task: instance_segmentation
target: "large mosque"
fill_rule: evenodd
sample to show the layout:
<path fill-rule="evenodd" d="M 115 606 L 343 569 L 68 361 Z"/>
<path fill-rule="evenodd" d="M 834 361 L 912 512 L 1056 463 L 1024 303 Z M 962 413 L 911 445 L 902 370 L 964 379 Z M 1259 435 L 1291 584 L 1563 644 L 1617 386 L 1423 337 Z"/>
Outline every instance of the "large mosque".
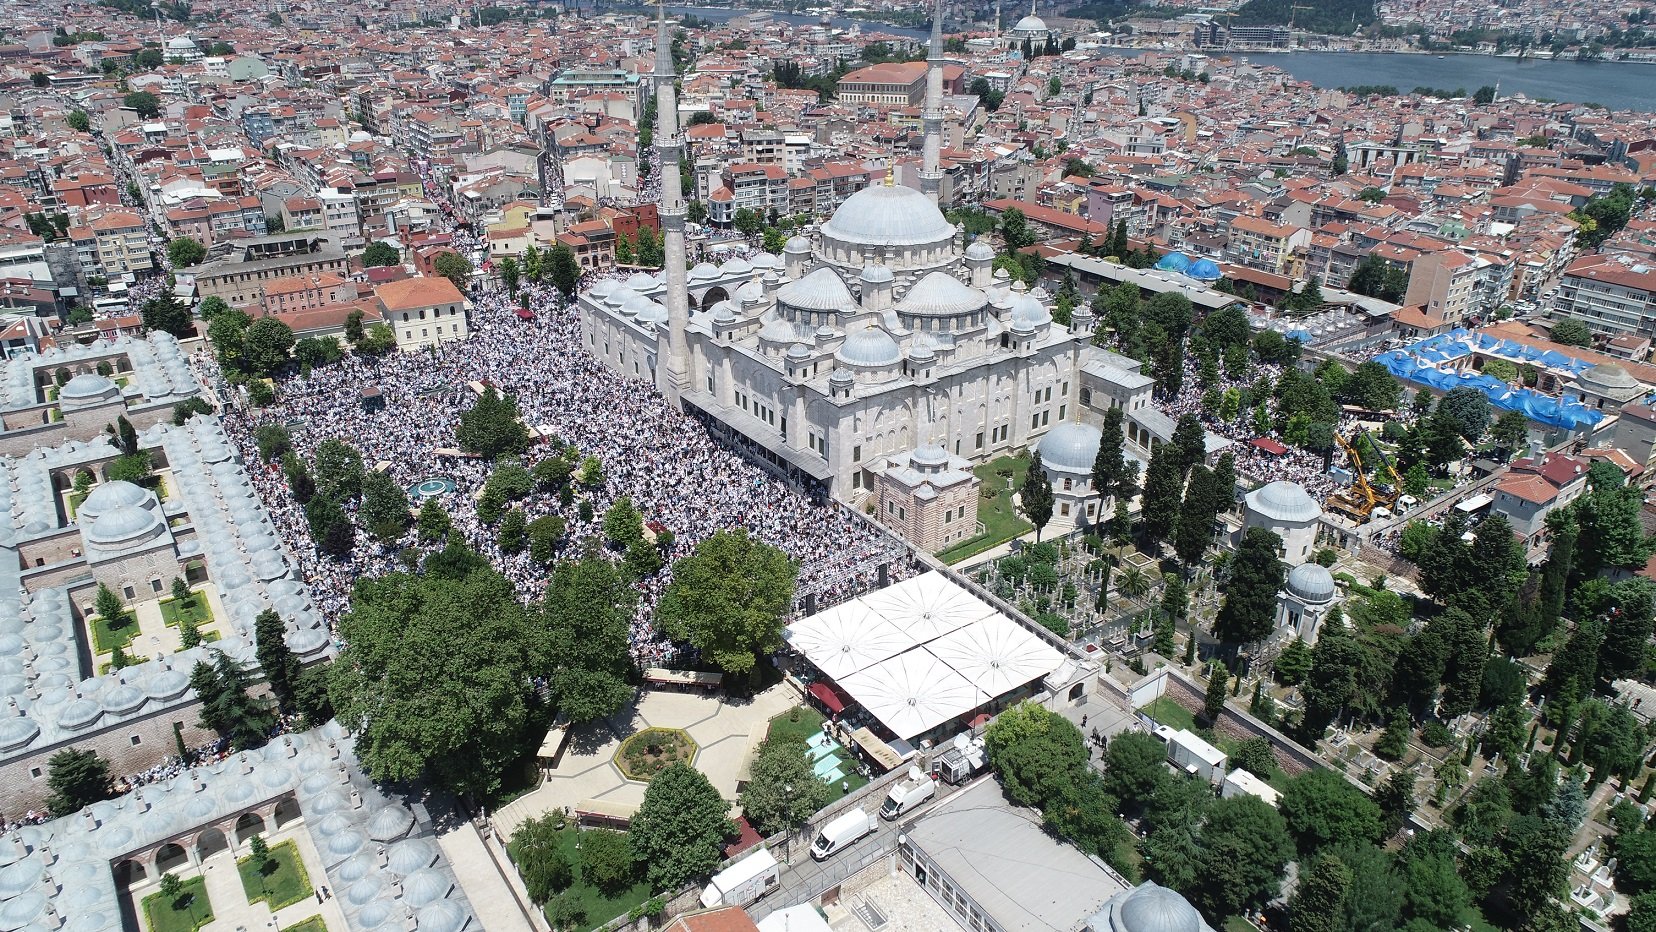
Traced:
<path fill-rule="evenodd" d="M 674 402 L 789 476 L 854 504 L 869 506 L 886 471 L 945 460 L 976 462 L 1028 446 L 1067 422 L 1074 429 L 1114 405 L 1128 412 L 1130 451 L 1147 457 L 1151 444 L 1170 437 L 1171 423 L 1148 403 L 1152 380 L 1137 371 L 1139 363 L 1090 345 L 1094 319 L 1083 306 L 1067 326 L 1055 322 L 1044 291 L 1029 290 L 993 269 L 995 253 L 984 240 L 967 243 L 964 231 L 950 224 L 938 207 L 942 39 L 935 22 L 924 111 L 925 140 L 920 189 L 894 184 L 890 177 L 850 196 L 811 236 L 794 236 L 779 255 L 685 268 L 682 231 L 683 201 L 676 172 L 663 175 L 664 279 L 641 273 L 622 283 L 602 282 L 578 298 L 587 349 L 622 375 L 650 381 Z M 1080 450 L 1070 437 L 1061 447 L 1072 476 L 1065 477 L 1055 527 L 1097 516 L 1098 500 L 1085 489 L 1097 440 L 1092 429 L 1092 449 Z M 670 62 L 657 55 L 660 164 L 677 164 L 679 146 Z M 920 546 L 944 545 L 969 536 L 976 513 L 944 516 L 949 527 L 930 537 L 900 525 Z"/>

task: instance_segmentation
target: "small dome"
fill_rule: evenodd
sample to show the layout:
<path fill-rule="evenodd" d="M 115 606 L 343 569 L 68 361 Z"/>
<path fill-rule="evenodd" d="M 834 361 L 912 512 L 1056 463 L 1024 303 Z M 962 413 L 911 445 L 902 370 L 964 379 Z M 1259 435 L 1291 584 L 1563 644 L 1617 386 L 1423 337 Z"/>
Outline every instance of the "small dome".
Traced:
<path fill-rule="evenodd" d="M 1149 881 L 1127 895 L 1118 914 L 1123 932 L 1201 932 L 1205 925 L 1199 913 L 1177 892 Z"/>
<path fill-rule="evenodd" d="M 639 292 L 651 290 L 659 286 L 659 282 L 655 277 L 643 272 L 636 272 L 626 279 L 625 286 Z"/>
<path fill-rule="evenodd" d="M 1268 519 L 1294 523 L 1316 521 L 1323 512 L 1303 486 L 1293 482 L 1278 480 L 1248 493 L 1245 497 L 1248 509 Z"/>
<path fill-rule="evenodd" d="M 1199 281 L 1208 282 L 1216 281 L 1222 277 L 1222 271 L 1218 264 L 1209 259 L 1201 258 L 1193 261 L 1184 274 Z"/>
<path fill-rule="evenodd" d="M 1155 265 L 1155 270 L 1179 273 L 1184 273 L 1191 267 L 1192 261 L 1185 253 L 1175 251 L 1169 253 L 1160 259 Z"/>
<path fill-rule="evenodd" d="M 404 807 L 394 803 L 383 806 L 370 816 L 367 828 L 369 835 L 374 841 L 385 842 L 401 837 L 413 826 L 414 820 L 412 813 Z"/>
<path fill-rule="evenodd" d="M 432 868 L 426 868 L 414 872 L 406 877 L 403 882 L 404 898 L 416 907 L 425 905 L 446 897 L 453 885 L 444 874 Z"/>
<path fill-rule="evenodd" d="M 893 281 L 893 276 L 889 268 L 880 264 L 870 264 L 864 266 L 858 280 L 866 284 L 883 284 Z"/>
<path fill-rule="evenodd" d="M 950 456 L 943 447 L 935 444 L 925 444 L 915 449 L 910 458 L 913 464 L 919 466 L 938 467 L 947 465 Z"/>
<path fill-rule="evenodd" d="M 1011 303 L 1010 323 L 1016 329 L 1033 330 L 1052 323 L 1051 313 L 1039 299 L 1030 294 L 1014 294 Z"/>
<path fill-rule="evenodd" d="M 76 516 L 79 521 L 83 522 L 123 506 L 143 506 L 149 503 L 151 493 L 136 484 L 122 480 L 116 480 L 100 484 L 91 491 L 76 510 Z"/>
<path fill-rule="evenodd" d="M 80 400 L 106 397 L 119 391 L 117 384 L 107 377 L 95 373 L 87 372 L 74 376 L 59 389 L 59 400 Z"/>
<path fill-rule="evenodd" d="M 901 350 L 897 342 L 885 331 L 870 325 L 864 329 L 851 333 L 836 353 L 836 357 L 841 361 L 851 365 L 867 367 L 893 366 L 901 360 Z"/>
<path fill-rule="evenodd" d="M 617 287 L 617 283 L 612 279 L 601 279 L 588 289 L 587 294 L 592 297 L 597 298 L 602 298 L 606 296 Z"/>
<path fill-rule="evenodd" d="M 855 245 L 872 246 L 902 246 L 935 244 L 953 237 L 954 229 L 933 202 L 918 190 L 901 185 L 872 185 L 857 192 L 846 199 L 822 227 L 823 237 Z"/>
<path fill-rule="evenodd" d="M 12 750 L 30 742 L 39 734 L 40 729 L 33 719 L 25 715 L 15 715 L 0 719 L 0 750 Z"/>
<path fill-rule="evenodd" d="M 626 299 L 620 307 L 621 313 L 632 318 L 640 313 L 647 310 L 652 303 L 648 298 L 635 293 Z"/>
<path fill-rule="evenodd" d="M 422 932 L 458 932 L 466 923 L 467 915 L 464 909 L 452 899 L 443 899 L 421 908 L 417 914 L 417 928 Z"/>
<path fill-rule="evenodd" d="M 669 313 L 666 307 L 657 301 L 648 301 L 645 306 L 637 312 L 635 319 L 641 324 L 659 324 L 667 322 L 669 318 Z"/>
<path fill-rule="evenodd" d="M 1102 434 L 1100 428 L 1079 422 L 1064 422 L 1054 427 L 1040 439 L 1037 446 L 1044 468 L 1074 474 L 1090 474 L 1098 453 Z"/>
<path fill-rule="evenodd" d="M 708 262 L 703 262 L 698 264 L 690 270 L 688 277 L 689 281 L 708 280 L 718 278 L 720 273 L 718 267 Z"/>
<path fill-rule="evenodd" d="M 784 247 L 784 253 L 801 254 L 810 254 L 812 247 L 811 241 L 805 236 L 796 234 L 787 241 Z"/>
<path fill-rule="evenodd" d="M 921 278 L 904 296 L 895 309 L 901 314 L 940 316 L 953 316 L 971 313 L 985 307 L 988 302 L 987 296 L 943 271 L 934 271 Z"/>
<path fill-rule="evenodd" d="M 994 250 L 985 239 L 980 238 L 973 241 L 966 249 L 964 254 L 966 259 L 978 261 L 992 261 L 995 257 Z"/>
<path fill-rule="evenodd" d="M 721 276 L 746 275 L 752 272 L 754 266 L 740 258 L 734 258 L 721 265 L 719 269 Z"/>
<path fill-rule="evenodd" d="M 1640 385 L 1623 367 L 1610 363 L 1602 363 L 1585 370 L 1577 379 L 1582 385 L 1614 391 L 1637 389 Z"/>
<path fill-rule="evenodd" d="M 1329 570 L 1315 563 L 1307 563 L 1293 568 L 1287 575 L 1286 587 L 1289 592 L 1308 603 L 1321 604 L 1331 601 L 1335 594 L 1335 582 Z"/>
<path fill-rule="evenodd" d="M 158 536 L 166 528 L 161 517 L 154 512 L 134 505 L 122 505 L 96 517 L 82 530 L 87 543 L 110 549 L 133 546 Z"/>
<path fill-rule="evenodd" d="M 435 862 L 436 855 L 429 841 L 415 838 L 402 841 L 392 845 L 389 850 L 387 864 L 390 869 L 404 875 L 410 874 L 422 868 L 428 867 Z"/>
<path fill-rule="evenodd" d="M 833 269 L 825 266 L 779 288 L 777 295 L 778 303 L 806 310 L 831 311 L 850 306 L 855 306 L 856 302 L 846 284 Z"/>
<path fill-rule="evenodd" d="M 605 305 L 618 308 L 624 306 L 626 301 L 638 295 L 636 291 L 621 284 L 607 293 L 603 300 Z"/>
<path fill-rule="evenodd" d="M 377 899 L 386 886 L 382 877 L 377 873 L 371 873 L 354 882 L 344 891 L 344 898 L 353 905 L 361 907 Z"/>

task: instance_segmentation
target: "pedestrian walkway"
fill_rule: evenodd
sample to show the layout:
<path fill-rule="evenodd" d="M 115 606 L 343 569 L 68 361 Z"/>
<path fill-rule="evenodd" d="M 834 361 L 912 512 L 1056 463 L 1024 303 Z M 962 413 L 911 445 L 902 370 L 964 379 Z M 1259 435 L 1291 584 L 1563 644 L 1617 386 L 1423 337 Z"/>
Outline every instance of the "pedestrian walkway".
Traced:
<path fill-rule="evenodd" d="M 540 932 L 525 918 L 521 904 L 526 897 L 521 889 L 514 889 L 515 871 L 510 877 L 504 876 L 473 823 L 466 821 L 439 835 L 438 841 L 443 854 L 455 872 L 457 880 L 483 927 L 490 932 Z"/>

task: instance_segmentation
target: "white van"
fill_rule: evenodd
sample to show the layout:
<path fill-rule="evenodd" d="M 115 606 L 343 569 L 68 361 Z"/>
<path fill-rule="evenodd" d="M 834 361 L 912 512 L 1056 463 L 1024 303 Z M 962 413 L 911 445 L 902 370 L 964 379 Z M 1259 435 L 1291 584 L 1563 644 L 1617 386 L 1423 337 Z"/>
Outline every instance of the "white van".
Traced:
<path fill-rule="evenodd" d="M 704 907 L 711 908 L 719 906 L 745 906 L 757 900 L 779 885 L 779 864 L 771 853 L 762 846 L 755 851 L 714 876 L 700 896 Z"/>
<path fill-rule="evenodd" d="M 879 812 L 880 817 L 890 822 L 924 802 L 933 798 L 936 791 L 935 783 L 931 778 L 912 768 L 908 779 L 894 786 L 890 791 Z"/>
<path fill-rule="evenodd" d="M 819 861 L 825 860 L 874 831 L 878 824 L 873 816 L 859 809 L 854 809 L 835 818 L 823 826 L 810 850 L 812 858 Z"/>

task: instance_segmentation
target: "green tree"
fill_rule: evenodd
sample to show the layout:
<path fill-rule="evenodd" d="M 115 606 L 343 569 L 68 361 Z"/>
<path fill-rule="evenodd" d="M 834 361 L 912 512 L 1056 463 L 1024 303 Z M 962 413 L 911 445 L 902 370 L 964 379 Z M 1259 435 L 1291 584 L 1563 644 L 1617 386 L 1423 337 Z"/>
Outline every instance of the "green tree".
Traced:
<path fill-rule="evenodd" d="M 74 109 L 66 117 L 66 124 L 72 129 L 78 132 L 90 132 L 90 118 L 84 110 Z"/>
<path fill-rule="evenodd" d="M 1209 680 L 1204 701 L 1203 715 L 1210 723 L 1217 722 L 1219 715 L 1224 711 L 1228 683 L 1230 678 L 1228 668 L 1219 663 L 1214 663 L 1210 669 Z"/>
<path fill-rule="evenodd" d="M 762 835 L 796 828 L 829 802 L 833 794 L 829 787 L 813 773 L 811 761 L 802 742 L 773 738 L 762 744 L 752 764 L 749 781 L 741 792 L 740 801 L 745 815 Z"/>
<path fill-rule="evenodd" d="M 367 471 L 361 482 L 361 504 L 358 510 L 358 519 L 366 529 L 382 542 L 389 544 L 400 539 L 412 521 L 407 493 L 401 488 L 385 473 L 378 470 Z"/>
<path fill-rule="evenodd" d="M 205 258 L 206 249 L 200 242 L 188 236 L 174 238 L 169 241 L 167 248 L 167 256 L 174 268 L 185 268 L 197 265 Z"/>
<path fill-rule="evenodd" d="M 1034 527 L 1039 541 L 1040 532 L 1053 516 L 1054 500 L 1049 478 L 1042 464 L 1040 451 L 1031 452 L 1029 465 L 1020 490 L 1020 510 Z"/>
<path fill-rule="evenodd" d="M 1563 318 L 1555 323 L 1549 332 L 1549 336 L 1552 341 L 1563 345 L 1586 348 L 1592 346 L 1592 332 L 1586 323 L 1574 318 Z"/>
<path fill-rule="evenodd" d="M 160 114 L 160 100 L 155 94 L 145 91 L 141 91 L 126 94 L 123 98 L 122 105 L 127 108 L 134 110 L 141 119 L 152 119 Z"/>
<path fill-rule="evenodd" d="M 756 655 L 776 650 L 780 646 L 783 619 L 791 604 L 798 566 L 781 551 L 751 538 L 745 530 L 719 531 L 700 543 L 692 554 L 673 563 L 673 579 L 657 607 L 657 625 L 670 637 L 691 643 L 719 668 L 731 674 L 747 674 L 755 669 Z"/>
<path fill-rule="evenodd" d="M 734 213 L 732 223 L 733 228 L 745 236 L 751 237 L 759 235 L 763 227 L 763 216 L 757 211 L 747 208 L 739 208 Z"/>
<path fill-rule="evenodd" d="M 1289 905 L 1289 932 L 1341 932 L 1344 927 L 1341 921 L 1353 881 L 1352 872 L 1343 861 L 1331 855 L 1321 855 L 1312 863 L 1308 872 L 1302 878 Z"/>
<path fill-rule="evenodd" d="M 497 545 L 502 552 L 508 555 L 514 555 L 523 551 L 526 545 L 526 536 L 527 520 L 521 508 L 514 507 L 506 510 L 497 532 Z"/>
<path fill-rule="evenodd" d="M 433 260 L 432 268 L 437 275 L 447 279 L 463 294 L 467 292 L 474 270 L 470 261 L 458 253 L 452 252 L 442 252 Z"/>
<path fill-rule="evenodd" d="M 562 518 L 554 515 L 544 515 L 529 522 L 526 531 L 531 559 L 537 563 L 548 563 L 553 559 L 559 542 L 565 531 L 565 523 Z"/>
<path fill-rule="evenodd" d="M 650 882 L 655 889 L 675 890 L 692 880 L 710 874 L 720 863 L 723 840 L 734 830 L 726 815 L 729 806 L 701 773 L 680 760 L 659 772 L 650 782 L 643 801 L 629 827 L 637 859 L 645 865 Z"/>
<path fill-rule="evenodd" d="M 1125 441 L 1123 431 L 1124 415 L 1119 407 L 1111 407 L 1104 412 L 1099 446 L 1092 469 L 1093 488 L 1100 496 L 1107 497 L 1127 494 L 1124 486 L 1130 481 L 1126 477 L 1127 464 L 1123 452 Z"/>
<path fill-rule="evenodd" d="M 1246 533 L 1231 564 L 1223 602 L 1215 621 L 1214 631 L 1223 641 L 1233 644 L 1251 643 L 1265 637 L 1273 627 L 1277 594 L 1282 588 L 1285 577 L 1285 566 L 1277 556 L 1282 545 L 1280 537 L 1264 528 L 1251 528 Z"/>
<path fill-rule="evenodd" d="M 278 613 L 271 609 L 266 609 L 256 616 L 255 623 L 256 659 L 279 709 L 285 714 L 296 712 L 296 699 L 301 671 L 301 664 L 286 642 L 286 625 Z"/>
<path fill-rule="evenodd" d="M 398 573 L 357 580 L 349 609 L 338 626 L 346 646 L 330 669 L 329 695 L 340 722 L 358 737 L 357 749 L 366 770 L 377 780 L 408 780 L 424 776 L 455 792 L 476 795 L 494 792 L 508 763 L 518 755 L 529 718 L 529 685 L 537 667 L 534 635 L 511 583 L 481 562 L 465 561 L 463 544 L 454 543 L 453 571 L 435 572 L 429 559 L 425 575 Z"/>
<path fill-rule="evenodd" d="M 1127 805 L 1137 808 L 1146 804 L 1170 774 L 1166 767 L 1166 748 L 1162 741 L 1147 733 L 1134 731 L 1117 736 L 1106 747 L 1104 762 L 1104 789 L 1111 795 Z"/>
<path fill-rule="evenodd" d="M 521 454 L 529 448 L 529 434 L 521 420 L 515 396 L 498 394 L 493 386 L 487 386 L 472 407 L 461 414 L 455 437 L 461 449 L 491 460 L 505 454 Z"/>
<path fill-rule="evenodd" d="M 314 460 L 314 465 L 319 491 L 325 496 L 341 503 L 356 500 L 361 496 L 365 477 L 364 461 L 360 453 L 353 447 L 341 440 L 330 438 L 317 445 Z"/>
<path fill-rule="evenodd" d="M 632 847 L 630 834 L 616 831 L 598 830 L 583 832 L 581 849 L 582 877 L 603 891 L 613 894 L 629 886 L 637 874 L 637 856 Z"/>
<path fill-rule="evenodd" d="M 216 732 L 236 750 L 245 750 L 260 746 L 266 741 L 275 722 L 275 716 L 265 702 L 251 695 L 253 681 L 246 668 L 222 652 L 212 651 L 212 664 L 199 660 L 191 672 L 190 683 L 201 702 L 200 717 L 202 724 Z"/>
<path fill-rule="evenodd" d="M 112 798 L 109 766 L 95 751 L 70 748 L 54 753 L 48 760 L 48 785 L 52 793 L 46 806 L 53 817 L 61 817 L 72 814 L 93 803 Z"/>
<path fill-rule="evenodd" d="M 1172 444 L 1164 444 L 1154 450 L 1145 474 L 1144 490 L 1140 500 L 1139 535 L 1146 548 L 1153 552 L 1166 540 L 1177 523 L 1184 485 L 1178 462 L 1178 455 Z"/>
<path fill-rule="evenodd" d="M 1283 817 L 1268 804 L 1251 795 L 1243 795 L 1215 801 L 1209 811 L 1201 833 L 1202 847 L 1197 876 L 1201 878 L 1192 898 L 1205 915 L 1228 916 L 1262 904 L 1278 894 L 1284 869 L 1293 855 L 1293 843 L 1285 828 Z"/>
<path fill-rule="evenodd" d="M 437 499 L 427 499 L 421 506 L 416 522 L 417 537 L 423 544 L 446 539 L 452 527 L 451 517 Z"/>
<path fill-rule="evenodd" d="M 630 643 L 630 625 L 638 595 L 614 563 L 594 552 L 559 563 L 553 573 L 542 608 L 548 645 L 545 652 L 550 666 L 548 678 L 554 700 L 562 713 L 576 723 L 592 721 L 614 713 L 632 698 Z"/>
<path fill-rule="evenodd" d="M 573 867 L 561 848 L 560 839 L 562 816 L 549 814 L 522 822 L 513 834 L 507 848 L 509 856 L 517 868 L 532 902 L 542 906 L 572 884 L 574 879 Z"/>
<path fill-rule="evenodd" d="M 1319 768 L 1305 773 L 1289 781 L 1280 802 L 1280 809 L 1302 854 L 1310 854 L 1335 845 L 1351 842 L 1376 843 L 1380 840 L 1381 824 L 1379 807 L 1365 793 L 1353 786 L 1338 772 Z"/>
<path fill-rule="evenodd" d="M 1015 252 L 1033 245 L 1037 240 L 1035 233 L 1029 226 L 1023 212 L 1015 206 L 1002 212 L 999 224 L 999 233 L 1008 252 Z"/>
<path fill-rule="evenodd" d="M 362 256 L 363 266 L 370 268 L 397 265 L 401 263 L 401 255 L 398 249 L 389 243 L 382 240 L 377 240 L 370 243 L 366 248 Z"/>
<path fill-rule="evenodd" d="M 603 528 L 606 539 L 612 544 L 624 548 L 643 538 L 643 524 L 642 517 L 629 497 L 621 496 L 604 513 Z"/>
<path fill-rule="evenodd" d="M 554 287 L 566 298 L 574 294 L 580 279 L 580 267 L 572 251 L 566 244 L 559 242 L 552 247 L 550 254 L 550 263 L 549 278 Z"/>
<path fill-rule="evenodd" d="M 250 370 L 261 375 L 272 375 L 288 363 L 295 343 L 293 331 L 289 325 L 274 317 L 266 316 L 252 322 L 246 329 L 243 339 L 243 352 L 245 361 Z"/>
<path fill-rule="evenodd" d="M 190 310 L 169 291 L 163 291 L 157 296 L 146 301 L 140 308 L 140 323 L 146 331 L 164 331 L 175 336 L 185 336 L 189 334 L 192 324 Z"/>

